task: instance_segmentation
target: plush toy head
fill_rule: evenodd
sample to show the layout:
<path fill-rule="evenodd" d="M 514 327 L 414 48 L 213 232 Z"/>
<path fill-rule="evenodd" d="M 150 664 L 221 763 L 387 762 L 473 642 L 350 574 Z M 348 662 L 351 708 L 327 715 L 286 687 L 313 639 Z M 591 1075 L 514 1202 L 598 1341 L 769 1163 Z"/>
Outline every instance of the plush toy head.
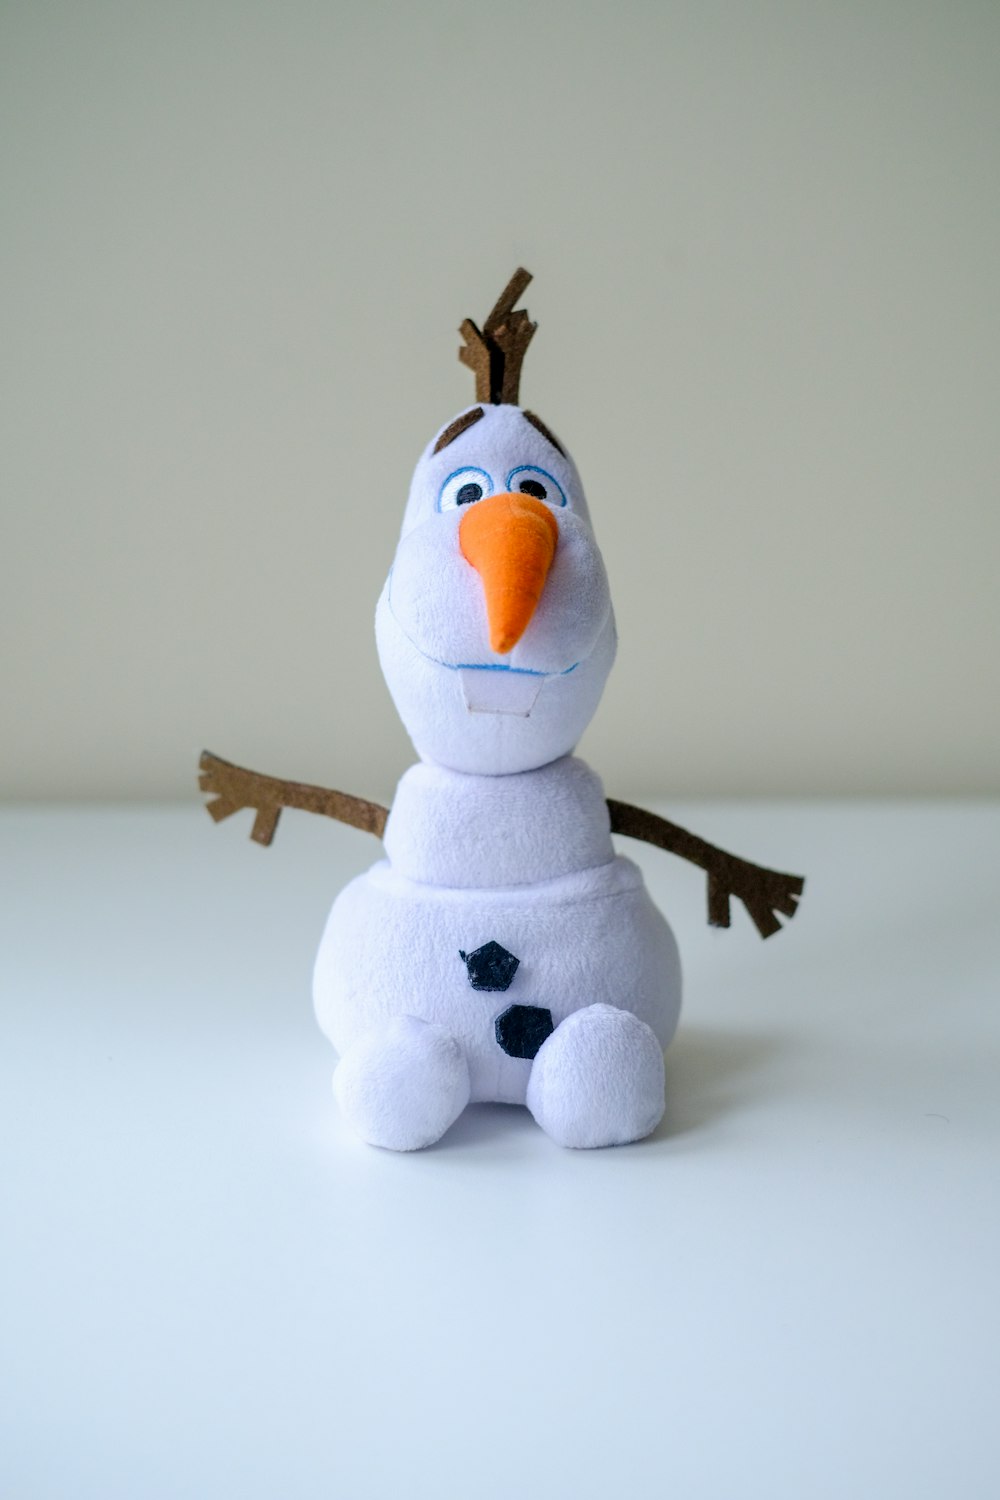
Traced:
<path fill-rule="evenodd" d="M 375 615 L 381 666 L 396 706 L 420 757 L 459 771 L 491 775 L 531 770 L 570 752 L 594 713 L 615 655 L 616 637 L 606 573 L 592 530 L 581 481 L 570 456 L 541 420 L 517 405 L 520 364 L 536 325 L 513 307 L 531 277 L 519 270 L 480 330 L 468 319 L 461 327 L 466 342 L 459 355 L 476 373 L 477 402 L 446 425 L 429 444 L 415 469 L 397 553 Z"/>

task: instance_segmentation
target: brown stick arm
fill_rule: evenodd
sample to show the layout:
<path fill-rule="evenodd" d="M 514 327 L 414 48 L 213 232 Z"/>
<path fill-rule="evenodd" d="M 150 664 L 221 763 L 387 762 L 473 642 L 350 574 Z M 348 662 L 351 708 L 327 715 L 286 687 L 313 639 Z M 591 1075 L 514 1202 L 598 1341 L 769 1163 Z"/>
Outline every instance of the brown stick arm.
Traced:
<path fill-rule="evenodd" d="M 730 927 L 730 900 L 733 896 L 742 901 L 763 939 L 780 931 L 782 926 L 776 913 L 793 918 L 805 883 L 804 878 L 766 869 L 727 853 L 666 819 L 639 807 L 608 799 L 612 832 L 639 839 L 671 852 L 703 869 L 708 875 L 708 921 L 712 926 Z"/>
<path fill-rule="evenodd" d="M 302 783 L 278 779 L 237 766 L 205 750 L 200 757 L 199 787 L 214 797 L 205 805 L 213 820 L 219 822 L 244 808 L 252 808 L 257 812 L 250 837 L 266 847 L 272 842 L 281 811 L 285 808 L 301 810 L 333 818 L 381 838 L 389 812 L 381 805 L 338 791 Z"/>

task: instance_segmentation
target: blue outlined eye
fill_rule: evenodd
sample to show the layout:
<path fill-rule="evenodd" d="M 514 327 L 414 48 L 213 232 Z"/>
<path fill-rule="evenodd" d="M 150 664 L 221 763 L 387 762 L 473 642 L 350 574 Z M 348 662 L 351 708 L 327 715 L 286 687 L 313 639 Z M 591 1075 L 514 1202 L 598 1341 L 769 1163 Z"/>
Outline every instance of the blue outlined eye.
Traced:
<path fill-rule="evenodd" d="M 474 503 L 494 492 L 493 480 L 486 471 L 475 467 L 464 467 L 450 474 L 442 486 L 438 501 L 439 512 Z"/>
<path fill-rule="evenodd" d="M 567 506 L 567 498 L 559 482 L 546 470 L 533 466 L 521 466 L 511 471 L 507 478 L 507 487 L 510 492 L 526 494 L 559 507 Z"/>

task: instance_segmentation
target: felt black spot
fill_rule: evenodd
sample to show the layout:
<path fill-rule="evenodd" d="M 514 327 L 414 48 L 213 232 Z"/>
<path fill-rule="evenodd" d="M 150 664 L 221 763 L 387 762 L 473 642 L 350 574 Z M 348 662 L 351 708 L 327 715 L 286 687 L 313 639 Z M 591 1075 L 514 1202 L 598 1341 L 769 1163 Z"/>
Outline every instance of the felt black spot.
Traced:
<path fill-rule="evenodd" d="M 456 496 L 457 504 L 461 505 L 475 502 L 482 498 L 483 491 L 482 486 L 477 483 L 468 483 L 461 486 L 458 491 Z"/>
<path fill-rule="evenodd" d="M 470 953 L 460 952 L 460 956 L 467 966 L 469 981 L 473 989 L 481 991 L 507 991 L 519 965 L 520 960 L 495 941 L 491 941 Z"/>
<path fill-rule="evenodd" d="M 519 484 L 519 488 L 520 492 L 541 500 L 547 499 L 547 491 L 545 486 L 536 480 L 526 479 Z"/>
<path fill-rule="evenodd" d="M 533 1059 L 546 1039 L 554 1030 L 551 1013 L 548 1009 L 525 1005 L 511 1005 L 497 1018 L 495 1024 L 497 1042 L 503 1051 L 513 1057 Z"/>

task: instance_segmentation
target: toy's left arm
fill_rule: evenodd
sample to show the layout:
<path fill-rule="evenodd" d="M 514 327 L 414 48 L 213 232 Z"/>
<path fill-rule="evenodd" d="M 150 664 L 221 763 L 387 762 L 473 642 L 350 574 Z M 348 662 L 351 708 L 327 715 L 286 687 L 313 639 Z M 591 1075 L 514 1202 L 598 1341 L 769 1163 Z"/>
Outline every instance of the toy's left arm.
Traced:
<path fill-rule="evenodd" d="M 630 804 L 608 799 L 612 832 L 649 842 L 695 864 L 708 875 L 708 920 L 711 925 L 725 928 L 730 926 L 730 900 L 733 896 L 742 901 L 760 934 L 765 939 L 782 929 L 776 913 L 793 918 L 805 883 L 804 878 L 763 868 L 728 853 L 662 817 Z"/>

